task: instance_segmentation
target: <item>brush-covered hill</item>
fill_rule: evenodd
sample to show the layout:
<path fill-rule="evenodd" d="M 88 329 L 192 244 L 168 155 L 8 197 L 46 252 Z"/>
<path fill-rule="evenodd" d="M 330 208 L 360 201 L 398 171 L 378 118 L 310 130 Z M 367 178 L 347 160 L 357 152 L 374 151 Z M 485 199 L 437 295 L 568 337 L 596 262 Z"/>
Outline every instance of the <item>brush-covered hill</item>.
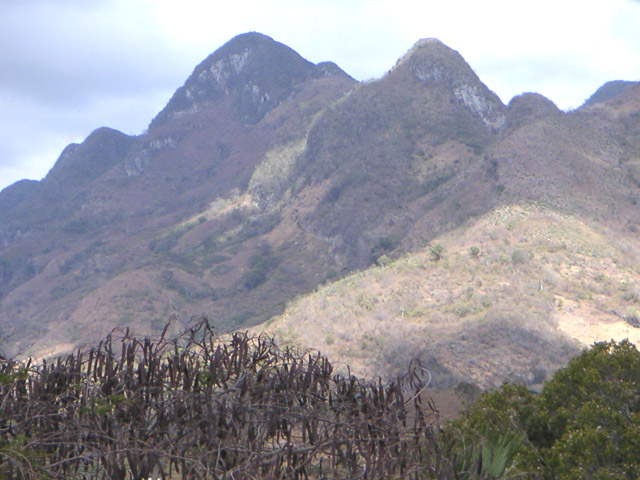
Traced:
<path fill-rule="evenodd" d="M 434 39 L 421 40 L 381 79 L 359 84 L 333 63 L 312 64 L 284 45 L 256 32 L 237 36 L 200 63 L 142 135 L 133 137 L 102 127 L 80 144 L 68 146 L 42 182 L 22 181 L 0 192 L 0 334 L 10 337 L 13 350 L 44 355 L 101 337 L 117 326 L 129 326 L 144 334 L 162 327 L 172 314 L 184 320 L 205 313 L 224 330 L 253 326 L 283 312 L 289 300 L 368 268 L 383 259 L 402 259 L 408 253 L 427 258 L 433 242 L 513 206 L 535 202 L 569 218 L 634 242 L 640 215 L 637 200 L 640 194 L 640 86 L 635 82 L 600 96 L 574 112 L 563 113 L 544 97 L 531 93 L 518 96 L 506 105 L 479 79 L 460 54 Z M 551 370 L 574 351 L 567 342 L 554 336 L 559 327 L 548 314 L 531 335 L 549 339 L 550 360 L 539 368 Z M 453 376 L 478 378 L 481 384 L 494 383 L 509 373 L 497 364 L 495 375 L 444 363 Z M 486 278 L 485 288 L 496 311 L 506 313 L 495 278 Z M 457 287 L 442 270 L 439 288 L 458 299 Z M 541 308 L 526 292 L 518 290 L 508 302 L 531 302 L 531 311 Z M 448 313 L 443 317 L 455 345 L 456 324 Z M 518 277 L 533 265 L 526 263 L 512 273 Z M 375 353 L 399 350 L 390 342 Z M 447 262 L 455 248 L 439 240 L 445 247 Z M 478 241 L 479 259 L 490 251 Z M 523 318 L 522 335 L 534 320 Z M 395 325 L 392 315 L 379 325 Z M 527 347 L 516 353 L 525 362 Z M 609 310 L 626 311 L 623 302 Z M 405 322 L 412 308 L 403 306 Z M 439 346 L 417 344 L 417 350 Z M 502 313 L 495 321 L 510 322 Z"/>
<path fill-rule="evenodd" d="M 387 257 L 380 258 L 379 265 L 319 287 L 315 292 L 291 301 L 283 314 L 258 327 L 274 335 L 280 342 L 316 348 L 329 356 L 334 364 L 349 365 L 351 371 L 361 376 L 391 378 L 404 370 L 413 357 L 419 357 L 430 369 L 435 387 L 452 387 L 462 381 L 476 383 L 483 387 L 496 387 L 506 379 L 535 385 L 547 379 L 583 347 L 597 341 L 629 339 L 640 343 L 640 243 L 634 234 L 624 235 L 559 211 L 532 204 L 499 207 L 435 239 L 427 248 L 402 256 L 394 261 Z"/>

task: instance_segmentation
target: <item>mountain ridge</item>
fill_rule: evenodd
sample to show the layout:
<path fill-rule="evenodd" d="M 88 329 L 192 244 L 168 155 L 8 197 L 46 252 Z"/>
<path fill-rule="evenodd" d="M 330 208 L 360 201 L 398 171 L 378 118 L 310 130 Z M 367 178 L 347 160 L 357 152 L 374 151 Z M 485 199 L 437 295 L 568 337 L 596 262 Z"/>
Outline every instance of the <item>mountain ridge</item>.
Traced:
<path fill-rule="evenodd" d="M 634 84 L 602 102 L 567 113 L 539 94 L 527 93 L 513 98 L 506 106 L 477 76 L 459 53 L 436 40 L 420 40 L 386 75 L 372 82 L 357 83 L 332 62 L 314 64 L 267 36 L 251 32 L 235 37 L 200 63 L 142 135 L 131 137 L 110 129 L 97 129 L 82 144 L 68 146 L 42 182 L 19 182 L 0 192 L 0 335 L 14 335 L 13 349 L 39 355 L 96 339 L 114 327 L 132 327 L 144 333 L 155 331 L 175 314 L 184 325 L 192 315 L 208 314 L 224 330 L 253 326 L 282 313 L 293 298 L 311 293 L 319 286 L 413 252 L 427 252 L 433 240 L 497 209 L 533 202 L 594 222 L 627 236 L 640 222 L 637 199 L 640 194 L 640 91 Z"/>
<path fill-rule="evenodd" d="M 223 96 L 232 96 L 236 107 L 236 113 L 244 124 L 253 125 L 262 119 L 266 113 L 289 95 L 294 85 L 313 78 L 332 76 L 349 76 L 336 65 L 329 62 L 316 65 L 302 58 L 297 52 L 265 35 L 253 32 L 236 36 L 209 56 L 196 67 L 183 86 L 176 91 L 165 108 L 153 119 L 150 125 L 151 129 L 181 115 L 195 112 L 204 107 L 198 102 L 209 103 L 217 100 Z"/>

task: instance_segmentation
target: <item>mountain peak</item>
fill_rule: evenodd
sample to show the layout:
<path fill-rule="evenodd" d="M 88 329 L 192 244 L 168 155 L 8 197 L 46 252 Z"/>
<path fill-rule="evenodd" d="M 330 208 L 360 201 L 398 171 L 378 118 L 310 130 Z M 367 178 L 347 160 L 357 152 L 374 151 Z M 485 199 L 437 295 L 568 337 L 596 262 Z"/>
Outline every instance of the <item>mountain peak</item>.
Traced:
<path fill-rule="evenodd" d="M 398 62 L 391 73 L 408 74 L 414 80 L 430 88 L 444 87 L 452 91 L 455 101 L 463 104 L 476 115 L 481 117 L 486 126 L 499 131 L 506 123 L 505 107 L 499 98 L 483 84 L 475 73 L 460 54 L 435 38 L 426 38 L 418 41 Z"/>
<path fill-rule="evenodd" d="M 638 82 L 619 80 L 613 80 L 605 83 L 584 102 L 583 107 L 605 102 L 617 96 L 634 85 L 638 84 Z"/>
<path fill-rule="evenodd" d="M 291 48 L 261 33 L 251 32 L 236 36 L 209 56 L 199 64 L 183 86 L 177 90 L 165 109 L 153 120 L 151 127 L 161 124 L 184 115 L 202 110 L 206 105 L 216 101 L 225 96 L 231 97 L 233 105 L 240 120 L 247 125 L 255 124 L 262 119 L 264 115 L 289 95 L 295 85 L 310 79 L 346 74 L 336 66 L 331 67 L 325 64 L 317 66 L 303 58 Z"/>
<path fill-rule="evenodd" d="M 553 115 L 557 115 L 562 113 L 552 101 L 537 93 L 523 93 L 512 98 L 507 107 L 510 127 L 518 127 L 524 124 L 533 122 Z"/>
<path fill-rule="evenodd" d="M 406 65 L 416 78 L 424 82 L 435 82 L 458 83 L 465 77 L 473 77 L 477 79 L 476 75 L 458 52 L 450 48 L 436 38 L 426 38 L 418 41 L 414 45 L 398 62 L 396 69 Z"/>

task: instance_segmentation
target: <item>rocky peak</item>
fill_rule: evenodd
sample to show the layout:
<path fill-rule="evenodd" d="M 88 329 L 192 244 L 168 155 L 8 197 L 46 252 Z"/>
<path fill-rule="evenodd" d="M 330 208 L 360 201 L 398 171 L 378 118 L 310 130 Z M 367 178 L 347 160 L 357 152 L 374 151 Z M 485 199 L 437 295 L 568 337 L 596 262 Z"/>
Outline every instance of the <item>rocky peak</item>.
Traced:
<path fill-rule="evenodd" d="M 233 105 L 240 120 L 247 125 L 255 124 L 263 118 L 265 114 L 290 95 L 294 86 L 309 79 L 346 74 L 334 64 L 321 64 L 317 66 L 303 58 L 293 50 L 263 34 L 253 32 L 236 36 L 197 66 L 182 88 L 178 89 L 164 110 L 152 121 L 151 128 L 187 114 L 199 111 L 209 104 L 225 96 L 231 97 Z"/>
<path fill-rule="evenodd" d="M 443 87 L 449 89 L 456 101 L 463 104 L 476 115 L 480 117 L 486 126 L 496 130 L 503 128 L 506 122 L 505 108 L 500 99 L 481 82 L 475 73 L 458 52 L 448 47 L 436 38 L 427 38 L 419 41 L 412 47 L 406 55 L 399 60 L 393 71 L 408 71 L 412 78 L 428 87 Z"/>
<path fill-rule="evenodd" d="M 428 38 L 419 40 L 398 62 L 396 68 L 406 65 L 416 79 L 426 83 L 443 83 L 451 85 L 458 84 L 464 81 L 477 78 L 471 69 L 460 54 L 456 51 L 448 47 L 436 38 Z"/>

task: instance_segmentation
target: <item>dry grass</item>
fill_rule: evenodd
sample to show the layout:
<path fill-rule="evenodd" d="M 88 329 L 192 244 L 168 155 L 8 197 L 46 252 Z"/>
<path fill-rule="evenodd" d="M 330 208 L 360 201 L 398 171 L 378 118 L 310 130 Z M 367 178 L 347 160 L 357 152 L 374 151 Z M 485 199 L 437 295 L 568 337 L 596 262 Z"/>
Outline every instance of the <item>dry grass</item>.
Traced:
<path fill-rule="evenodd" d="M 412 356 L 419 356 L 434 372 L 436 386 L 449 387 L 462 380 L 475 382 L 484 387 L 495 386 L 507 379 L 539 383 L 567 361 L 582 346 L 601 340 L 629 338 L 640 342 L 640 329 L 632 327 L 629 320 L 640 300 L 640 277 L 637 240 L 595 229 L 576 218 L 534 205 L 500 208 L 432 242 L 444 246 L 441 261 L 433 261 L 429 249 L 406 256 L 385 267 L 375 267 L 321 287 L 314 293 L 290 302 L 283 315 L 272 319 L 264 328 L 282 341 L 317 348 L 338 363 L 348 364 L 353 372 L 364 376 L 391 375 L 400 371 Z M 475 256 L 470 247 L 479 249 Z"/>

